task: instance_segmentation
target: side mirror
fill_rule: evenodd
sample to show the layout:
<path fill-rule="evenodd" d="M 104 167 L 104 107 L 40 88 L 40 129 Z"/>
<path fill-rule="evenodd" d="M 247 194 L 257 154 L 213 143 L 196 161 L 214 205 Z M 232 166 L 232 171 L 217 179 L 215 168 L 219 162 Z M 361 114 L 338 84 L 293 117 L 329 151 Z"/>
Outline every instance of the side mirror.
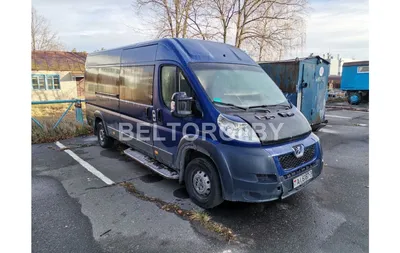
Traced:
<path fill-rule="evenodd" d="M 171 102 L 171 111 L 173 116 L 178 117 L 184 117 L 192 115 L 192 105 L 193 99 L 192 97 L 188 97 L 185 92 L 176 92 L 172 95 Z"/>
<path fill-rule="evenodd" d="M 301 88 L 307 88 L 308 87 L 308 83 L 301 83 Z"/>

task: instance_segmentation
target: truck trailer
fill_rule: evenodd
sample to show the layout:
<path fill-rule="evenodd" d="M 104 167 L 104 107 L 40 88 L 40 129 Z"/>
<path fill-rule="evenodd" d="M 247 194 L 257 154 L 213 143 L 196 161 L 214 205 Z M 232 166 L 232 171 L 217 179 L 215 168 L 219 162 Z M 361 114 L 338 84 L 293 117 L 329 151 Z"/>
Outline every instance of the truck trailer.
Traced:
<path fill-rule="evenodd" d="M 369 101 L 369 61 L 358 61 L 356 62 L 349 62 L 343 64 L 343 68 L 341 82 L 341 90 L 346 92 L 346 95 L 350 104 L 358 104 L 362 101 Z"/>

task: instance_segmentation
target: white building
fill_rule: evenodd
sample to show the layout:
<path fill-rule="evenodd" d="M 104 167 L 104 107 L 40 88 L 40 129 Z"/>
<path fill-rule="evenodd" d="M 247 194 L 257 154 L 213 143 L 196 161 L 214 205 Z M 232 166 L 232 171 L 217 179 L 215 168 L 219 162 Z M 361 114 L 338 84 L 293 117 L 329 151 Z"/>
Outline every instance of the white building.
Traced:
<path fill-rule="evenodd" d="M 329 75 L 337 75 L 341 76 L 342 72 L 342 68 L 344 63 L 347 62 L 357 61 L 357 60 L 349 58 L 342 58 L 340 59 L 334 58 L 327 61 L 330 61 L 330 71 Z"/>

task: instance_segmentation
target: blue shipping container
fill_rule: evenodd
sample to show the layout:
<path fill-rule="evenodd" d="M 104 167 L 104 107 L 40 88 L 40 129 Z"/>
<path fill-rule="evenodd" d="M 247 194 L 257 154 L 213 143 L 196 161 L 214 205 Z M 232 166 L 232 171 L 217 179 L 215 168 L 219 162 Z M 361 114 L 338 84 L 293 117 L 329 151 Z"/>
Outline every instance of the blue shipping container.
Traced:
<path fill-rule="evenodd" d="M 360 103 L 362 99 L 368 100 L 369 92 L 369 61 L 359 61 L 357 62 L 348 62 L 343 64 L 343 68 L 341 82 L 341 90 L 346 91 L 347 96 L 349 104 L 356 104 Z"/>
<path fill-rule="evenodd" d="M 324 59 L 318 56 L 298 59 L 270 62 L 260 62 L 259 64 L 264 70 L 274 81 L 284 93 L 288 100 L 299 109 L 300 109 L 309 122 L 313 129 L 316 130 L 323 126 L 328 122 L 325 119 L 325 106 L 328 94 L 327 95 L 329 69 L 330 63 Z"/>

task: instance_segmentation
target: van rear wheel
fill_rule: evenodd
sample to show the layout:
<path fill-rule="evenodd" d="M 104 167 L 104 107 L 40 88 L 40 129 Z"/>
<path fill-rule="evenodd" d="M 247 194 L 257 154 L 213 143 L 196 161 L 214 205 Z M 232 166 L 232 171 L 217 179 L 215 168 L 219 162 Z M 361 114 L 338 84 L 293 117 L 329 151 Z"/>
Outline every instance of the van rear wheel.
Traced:
<path fill-rule="evenodd" d="M 200 157 L 192 160 L 187 166 L 185 170 L 185 185 L 188 193 L 193 202 L 197 205 L 203 208 L 208 209 L 215 207 L 223 202 L 221 187 L 219 176 L 217 171 L 215 167 L 209 160 L 205 158 Z"/>
<path fill-rule="evenodd" d="M 107 148 L 111 147 L 113 143 L 113 139 L 110 137 L 106 135 L 105 126 L 104 128 L 103 122 L 99 122 L 97 125 L 97 133 L 98 141 L 101 147 L 106 148 Z"/>

